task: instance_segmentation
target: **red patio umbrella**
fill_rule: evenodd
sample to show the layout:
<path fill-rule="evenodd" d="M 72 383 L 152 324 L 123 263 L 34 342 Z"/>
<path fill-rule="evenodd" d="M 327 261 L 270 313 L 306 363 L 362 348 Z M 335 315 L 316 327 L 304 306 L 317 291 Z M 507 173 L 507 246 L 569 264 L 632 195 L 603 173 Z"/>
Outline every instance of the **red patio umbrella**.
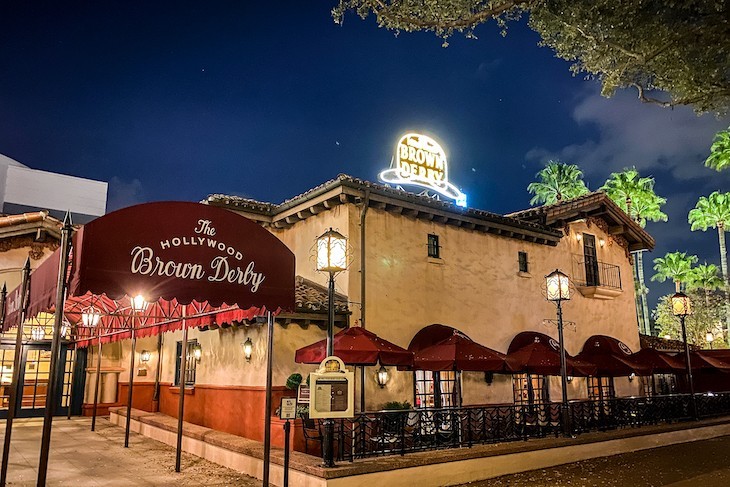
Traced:
<path fill-rule="evenodd" d="M 575 358 L 595 364 L 597 368 L 596 375 L 606 377 L 628 376 L 632 374 L 641 375 L 650 375 L 652 369 L 648 366 L 631 359 L 631 351 L 628 346 L 615 338 L 603 335 L 595 335 L 588 338 L 585 343 L 583 349 Z"/>
<path fill-rule="evenodd" d="M 711 356 L 703 352 L 695 351 L 690 351 L 690 362 L 692 370 L 702 370 L 706 371 L 717 370 L 730 373 L 730 360 L 721 360 L 720 358 Z M 675 358 L 681 365 L 683 369 L 686 368 L 686 362 L 684 354 L 678 354 Z"/>
<path fill-rule="evenodd" d="M 560 356 L 559 352 L 549 345 L 542 342 L 534 342 L 507 354 L 506 359 L 507 364 L 510 369 L 515 372 L 524 372 L 545 375 L 560 375 L 561 371 Z M 594 364 L 579 360 L 566 354 L 566 371 L 568 375 L 577 376 L 588 376 L 595 375 L 597 369 Z"/>
<path fill-rule="evenodd" d="M 502 372 L 507 368 L 505 355 L 499 352 L 478 344 L 459 332 L 452 335 L 436 344 L 415 352 L 414 364 L 416 369 L 435 371 L 454 370 L 469 371 Z"/>
<path fill-rule="evenodd" d="M 349 365 L 368 366 L 376 365 L 379 361 L 380 365 L 409 367 L 413 365 L 413 353 L 379 337 L 375 334 L 361 327 L 352 327 L 341 331 L 334 335 L 333 340 L 334 354 Z M 326 340 L 322 340 L 297 350 L 295 354 L 296 363 L 319 364 L 326 356 Z"/>
<path fill-rule="evenodd" d="M 680 372 L 684 370 L 683 362 L 677 360 L 676 357 L 670 355 L 653 348 L 645 348 L 631 355 L 632 360 L 646 366 L 651 368 L 652 374 L 659 373 L 673 373 Z"/>

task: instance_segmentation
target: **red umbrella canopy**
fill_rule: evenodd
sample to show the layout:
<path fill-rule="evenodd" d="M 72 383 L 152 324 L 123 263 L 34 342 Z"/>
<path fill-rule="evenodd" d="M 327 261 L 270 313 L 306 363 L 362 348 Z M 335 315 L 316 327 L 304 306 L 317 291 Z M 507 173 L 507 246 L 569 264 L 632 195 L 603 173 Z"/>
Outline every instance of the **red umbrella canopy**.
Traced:
<path fill-rule="evenodd" d="M 525 372 L 543 375 L 560 375 L 560 360 L 559 345 L 557 341 L 541 333 L 533 332 L 522 332 L 515 337 L 510 345 L 506 359 L 508 367 L 515 372 Z M 566 352 L 566 369 L 568 375 L 582 376 L 595 375 L 596 369 L 595 365 L 570 357 Z"/>
<path fill-rule="evenodd" d="M 462 334 L 457 332 L 438 343 L 415 352 L 415 368 L 423 370 L 439 371 L 448 370 L 503 372 L 506 368 L 506 355 L 478 344 Z"/>
<path fill-rule="evenodd" d="M 601 335 L 594 335 L 586 340 L 582 351 L 575 358 L 595 364 L 597 367 L 596 375 L 606 377 L 627 376 L 633 373 L 639 375 L 650 375 L 652 369 L 648 366 L 635 361 L 631 359 L 631 351 L 629 347 L 622 342 L 612 337 Z"/>
<path fill-rule="evenodd" d="M 684 370 L 684 365 L 674 357 L 668 354 L 653 348 L 645 348 L 631 355 L 632 360 L 645 366 L 650 367 L 653 373 L 672 373 Z"/>
<path fill-rule="evenodd" d="M 381 365 L 409 367 L 413 365 L 413 353 L 379 337 L 375 334 L 361 327 L 352 327 L 341 331 L 334 335 L 333 343 L 334 347 L 334 354 L 350 365 L 376 365 L 379 361 Z M 326 356 L 326 340 L 322 340 L 297 350 L 295 354 L 296 363 L 319 364 Z"/>
<path fill-rule="evenodd" d="M 708 355 L 703 352 L 691 351 L 690 354 L 690 362 L 692 370 L 718 370 L 724 372 L 730 372 L 730 360 L 722 360 L 719 358 Z M 678 354 L 675 358 L 682 364 L 682 368 L 686 368 L 685 354 Z"/>

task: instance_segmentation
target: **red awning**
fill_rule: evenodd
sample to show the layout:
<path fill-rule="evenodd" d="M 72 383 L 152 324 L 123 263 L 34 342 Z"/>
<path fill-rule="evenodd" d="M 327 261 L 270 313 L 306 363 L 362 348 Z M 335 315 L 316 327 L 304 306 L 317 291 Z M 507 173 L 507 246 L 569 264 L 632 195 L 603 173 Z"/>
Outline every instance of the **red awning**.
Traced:
<path fill-rule="evenodd" d="M 461 333 L 455 331 L 446 339 L 415 352 L 415 369 L 437 371 L 451 370 L 495 372 L 504 372 L 507 367 L 504 354 L 481 345 L 473 341 Z"/>
<path fill-rule="evenodd" d="M 334 354 L 347 364 L 360 366 L 382 364 L 380 365 L 411 367 L 413 363 L 413 353 L 379 337 L 375 334 L 361 327 L 351 327 L 335 334 L 333 342 Z M 322 340 L 297 350 L 295 356 L 295 363 L 318 364 L 326 358 L 326 340 Z"/>
<path fill-rule="evenodd" d="M 675 373 L 684 370 L 684 365 L 673 356 L 653 348 L 645 348 L 631 355 L 632 360 L 650 368 L 652 374 L 671 373 Z"/>
<path fill-rule="evenodd" d="M 716 370 L 724 372 L 730 372 L 730 360 L 721 358 L 707 354 L 703 351 L 690 351 L 690 363 L 693 370 L 711 371 Z M 682 368 L 686 368 L 685 353 L 680 353 L 675 356 L 675 359 L 682 364 Z"/>
<path fill-rule="evenodd" d="M 266 310 L 294 310 L 294 255 L 285 245 L 263 227 L 235 213 L 208 205 L 186 202 L 159 202 L 139 205 L 116 211 L 92 221 L 75 234 L 68 278 L 69 284 L 65 309 L 67 319 L 78 326 L 84 308 L 93 306 L 103 312 L 102 330 L 109 334 L 133 328 L 149 334 L 180 328 L 183 314 L 189 327 L 227 320 L 237 321 L 261 314 Z M 58 250 L 31 274 L 27 317 L 54 308 L 60 255 Z M 18 325 L 20 288 L 10 294 L 5 329 Z M 151 305 L 141 314 L 130 314 L 129 297 L 141 294 Z M 82 339 L 89 334 L 82 330 L 78 334 Z"/>
<path fill-rule="evenodd" d="M 560 375 L 561 369 L 559 346 L 557 341 L 539 332 L 523 332 L 515 336 L 510 345 L 506 359 L 509 368 L 515 372 L 523 372 L 544 375 Z M 595 375 L 596 365 L 575 359 L 566 353 L 566 370 L 568 375 L 577 376 L 586 376 Z"/>
<path fill-rule="evenodd" d="M 407 350 L 415 353 L 422 349 L 432 346 L 450 337 L 455 333 L 460 333 L 466 337 L 466 335 L 450 326 L 438 324 L 433 324 L 425 327 L 418 331 L 411 340 Z"/>
<path fill-rule="evenodd" d="M 628 376 L 633 373 L 637 375 L 650 375 L 652 370 L 649 366 L 636 361 L 631 358 L 632 353 L 629 347 L 622 342 L 612 337 L 601 335 L 595 335 L 588 338 L 584 344 L 583 349 L 576 357 L 579 360 L 595 364 L 597 368 L 596 375 L 606 377 Z"/>

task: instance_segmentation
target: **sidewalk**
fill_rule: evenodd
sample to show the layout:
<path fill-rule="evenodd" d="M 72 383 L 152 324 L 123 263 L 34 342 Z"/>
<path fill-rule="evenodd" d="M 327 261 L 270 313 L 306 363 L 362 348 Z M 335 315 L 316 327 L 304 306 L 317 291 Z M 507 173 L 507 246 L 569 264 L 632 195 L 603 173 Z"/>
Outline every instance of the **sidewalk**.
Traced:
<path fill-rule="evenodd" d="M 165 485 L 208 486 L 233 485 L 247 487 L 259 487 L 261 482 L 242 474 L 186 453 L 182 454 L 182 473 L 174 473 L 175 450 L 169 446 L 134 433 L 130 434 L 130 445 L 128 449 L 123 448 L 124 429 L 111 425 L 106 418 L 98 418 L 96 432 L 90 432 L 90 418 L 76 418 L 69 420 L 60 417 L 54 419 L 53 426 L 47 486 L 161 486 Z M 35 486 L 40 452 L 41 418 L 16 419 L 13 427 L 8 475 L 8 484 L 16 486 Z M 5 421 L 0 424 L 0 435 L 4 435 Z"/>

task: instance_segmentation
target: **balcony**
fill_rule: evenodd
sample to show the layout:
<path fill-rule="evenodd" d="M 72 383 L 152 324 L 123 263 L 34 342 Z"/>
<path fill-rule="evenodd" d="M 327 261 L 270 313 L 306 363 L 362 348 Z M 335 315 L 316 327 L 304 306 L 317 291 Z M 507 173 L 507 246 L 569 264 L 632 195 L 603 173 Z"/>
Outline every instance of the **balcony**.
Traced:
<path fill-rule="evenodd" d="M 581 254 L 573 254 L 573 280 L 578 291 L 585 297 L 600 299 L 613 299 L 621 294 L 622 290 L 620 270 L 619 266 L 599 261 L 593 258 L 587 257 Z"/>

